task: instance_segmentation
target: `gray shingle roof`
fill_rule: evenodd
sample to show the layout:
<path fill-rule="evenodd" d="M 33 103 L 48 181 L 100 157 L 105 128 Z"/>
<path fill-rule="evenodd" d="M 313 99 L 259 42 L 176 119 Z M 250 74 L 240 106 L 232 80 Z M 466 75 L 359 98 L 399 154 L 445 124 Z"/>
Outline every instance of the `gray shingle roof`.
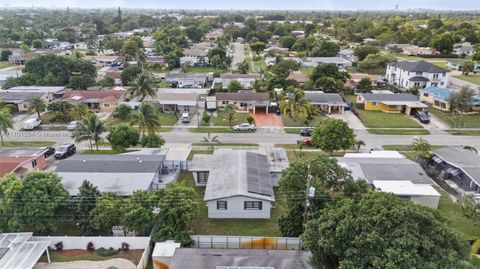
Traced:
<path fill-rule="evenodd" d="M 216 99 L 219 101 L 249 101 L 268 102 L 269 100 L 269 94 L 267 93 L 258 93 L 251 91 L 241 91 L 237 92 L 220 92 L 216 93 Z"/>
<path fill-rule="evenodd" d="M 445 69 L 437 66 L 431 63 L 423 61 L 409 62 L 411 61 L 400 61 L 398 62 L 391 63 L 388 65 L 395 67 L 411 72 L 418 72 L 439 73 L 445 73 L 448 71 Z"/>
<path fill-rule="evenodd" d="M 333 93 L 327 93 L 311 91 L 306 91 L 305 94 L 306 98 L 313 104 L 329 104 L 342 105 L 346 105 L 342 98 L 339 94 Z"/>
<path fill-rule="evenodd" d="M 414 102 L 418 101 L 418 99 L 416 95 L 404 93 L 400 94 L 385 94 L 365 93 L 361 93 L 361 96 L 367 101 L 379 102 L 384 101 L 403 101 Z"/>
<path fill-rule="evenodd" d="M 9 102 L 15 102 L 28 101 L 34 98 L 35 97 L 41 97 L 45 95 L 45 93 L 43 92 L 21 92 L 5 90 L 1 90 L 3 91 L 0 91 L 0 100 L 3 100 Z"/>
<path fill-rule="evenodd" d="M 435 154 L 446 162 L 452 165 L 461 169 L 471 177 L 475 181 L 480 185 L 480 156 L 477 154 L 469 150 L 466 150 L 461 147 L 449 146 L 451 147 L 445 147 L 434 150 Z"/>
<path fill-rule="evenodd" d="M 81 154 L 77 154 L 69 158 L 61 161 L 60 161 L 56 170 L 57 172 L 96 173 L 154 173 L 159 169 L 165 157 L 164 155 L 105 155 L 101 154 L 97 155 Z"/>

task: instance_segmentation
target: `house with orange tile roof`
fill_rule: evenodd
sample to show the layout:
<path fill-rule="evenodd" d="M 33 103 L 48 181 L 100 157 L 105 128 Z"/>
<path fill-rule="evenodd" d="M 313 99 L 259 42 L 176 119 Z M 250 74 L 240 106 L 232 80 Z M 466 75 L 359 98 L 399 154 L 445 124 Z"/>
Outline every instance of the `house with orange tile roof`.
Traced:
<path fill-rule="evenodd" d="M 79 90 L 65 91 L 62 101 L 63 100 L 71 104 L 85 103 L 89 108 L 93 112 L 113 112 L 118 105 L 125 100 L 127 93 L 126 89 L 115 88 L 103 90 L 99 89 Z"/>

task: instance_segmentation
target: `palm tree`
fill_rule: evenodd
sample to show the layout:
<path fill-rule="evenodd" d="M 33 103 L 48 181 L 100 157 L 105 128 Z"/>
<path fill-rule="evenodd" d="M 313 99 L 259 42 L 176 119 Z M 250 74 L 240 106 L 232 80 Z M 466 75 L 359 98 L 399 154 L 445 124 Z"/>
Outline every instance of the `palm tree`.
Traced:
<path fill-rule="evenodd" d="M 146 66 L 147 60 L 147 58 L 144 50 L 143 49 L 139 49 L 137 52 L 136 58 L 137 60 L 138 66 L 142 68 L 142 69 Z"/>
<path fill-rule="evenodd" d="M 0 111 L 0 145 L 3 145 L 4 144 L 3 137 L 4 134 L 8 133 L 8 129 L 13 128 L 13 123 L 12 116 L 9 109 L 7 108 L 1 108 Z"/>
<path fill-rule="evenodd" d="M 161 127 L 160 118 L 155 108 L 152 104 L 142 102 L 139 108 L 133 116 L 133 123 L 138 123 L 139 127 L 139 131 L 142 135 L 142 138 L 145 134 L 145 131 L 148 131 L 148 133 L 154 133 L 157 129 Z"/>
<path fill-rule="evenodd" d="M 95 144 L 97 152 L 98 150 L 98 144 L 101 140 L 101 134 L 105 132 L 106 130 L 105 124 L 94 114 L 92 113 L 85 118 L 80 121 L 78 126 L 75 130 L 72 135 L 76 142 L 83 140 L 88 139 L 90 144 L 90 149 L 94 149 L 93 148 L 92 140 Z"/>
<path fill-rule="evenodd" d="M 40 97 L 35 97 L 31 99 L 28 104 L 28 111 L 31 112 L 35 111 L 37 113 L 38 117 L 39 119 L 40 117 L 40 112 L 46 111 L 45 110 L 47 106 L 44 100 Z"/>
<path fill-rule="evenodd" d="M 79 103 L 77 104 L 72 106 L 71 113 L 74 119 L 75 118 L 82 119 L 86 117 L 89 113 L 90 115 L 90 111 L 88 107 L 85 103 Z"/>
<path fill-rule="evenodd" d="M 366 145 L 364 141 L 362 140 L 355 140 L 355 143 L 354 143 L 356 151 L 358 152 L 359 151 L 361 147 Z"/>
<path fill-rule="evenodd" d="M 96 34 L 91 33 L 88 37 L 86 43 L 87 48 L 93 50 L 97 48 L 98 47 L 98 43 Z"/>
<path fill-rule="evenodd" d="M 134 80 L 130 89 L 130 93 L 135 97 L 140 96 L 140 101 L 143 101 L 146 96 L 156 97 L 156 92 L 154 88 L 154 83 L 155 83 L 154 79 L 152 75 L 148 73 L 142 73 Z"/>
<path fill-rule="evenodd" d="M 228 104 L 225 108 L 224 110 L 228 121 L 229 123 L 229 127 L 232 128 L 232 123 L 236 113 L 235 108 L 233 104 Z"/>
<path fill-rule="evenodd" d="M 294 89 L 292 94 L 284 96 L 280 103 L 280 108 L 283 113 L 288 115 L 294 117 L 304 118 L 311 115 L 312 110 L 311 106 L 309 102 L 305 97 L 305 95 L 303 91 L 298 88 Z"/>

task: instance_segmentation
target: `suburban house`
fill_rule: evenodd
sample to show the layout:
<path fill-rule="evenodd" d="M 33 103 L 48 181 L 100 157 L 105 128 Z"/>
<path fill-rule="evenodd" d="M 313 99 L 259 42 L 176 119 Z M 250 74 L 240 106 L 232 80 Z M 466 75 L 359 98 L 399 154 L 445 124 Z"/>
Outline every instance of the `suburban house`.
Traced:
<path fill-rule="evenodd" d="M 248 89 L 252 89 L 255 81 L 260 79 L 260 75 L 250 74 L 222 74 L 221 73 L 220 78 L 215 78 L 213 83 L 212 88 L 216 86 L 217 84 L 221 84 L 222 85 L 222 89 L 227 89 L 230 82 L 233 81 L 238 81 L 240 84 L 242 89 L 244 90 Z"/>
<path fill-rule="evenodd" d="M 366 78 L 370 79 L 372 87 L 376 87 L 383 83 L 381 80 L 381 76 L 379 75 L 374 75 L 359 73 L 351 73 L 350 75 L 350 79 L 347 79 L 347 80 L 344 86 L 347 88 L 352 89 L 356 89 L 358 84 L 362 79 Z"/>
<path fill-rule="evenodd" d="M 33 149 L 11 148 L 0 148 L 0 177 L 1 177 L 8 173 L 14 173 L 18 175 L 22 175 L 28 172 L 32 171 L 43 170 L 47 165 L 47 161 L 48 157 L 45 154 L 47 150 L 46 148 L 40 149 Z"/>
<path fill-rule="evenodd" d="M 216 29 L 213 29 L 207 33 L 205 34 L 204 39 L 208 41 L 216 41 L 223 37 L 224 34 L 224 30 L 220 28 Z"/>
<path fill-rule="evenodd" d="M 324 93 L 320 91 L 305 91 L 305 96 L 310 102 L 310 104 L 318 108 L 322 111 L 329 114 L 343 114 L 344 109 L 347 105 L 346 103 L 338 93 Z"/>
<path fill-rule="evenodd" d="M 19 92 L 32 93 L 46 93 L 48 101 L 52 101 L 54 100 L 62 97 L 64 92 L 66 88 L 65 86 L 14 86 L 16 87 L 9 88 L 8 91 L 21 93 Z"/>
<path fill-rule="evenodd" d="M 383 93 L 358 93 L 357 96 L 356 103 L 363 105 L 364 110 L 378 111 L 382 111 L 388 113 L 402 113 L 407 115 L 411 115 L 416 110 L 423 111 L 428 106 L 419 101 L 415 95 L 411 94 L 403 93 L 399 94 Z"/>
<path fill-rule="evenodd" d="M 431 159 L 431 165 L 445 182 L 460 193 L 473 193 L 480 194 L 480 156 L 475 152 L 455 146 L 450 146 L 433 150 L 433 155 Z"/>
<path fill-rule="evenodd" d="M 34 98 L 41 98 L 46 102 L 48 102 L 48 94 L 43 92 L 22 92 L 6 90 L 0 90 L 0 100 L 4 101 L 7 104 L 13 105 L 15 113 L 16 112 L 27 112 L 28 110 L 28 105 L 30 101 Z"/>
<path fill-rule="evenodd" d="M 161 67 L 166 67 L 167 65 L 167 64 L 164 57 L 162 56 L 147 55 L 146 60 L 147 64 L 152 65 L 157 65 Z"/>
<path fill-rule="evenodd" d="M 349 170 L 353 178 L 365 180 L 374 190 L 382 192 L 387 192 L 421 205 L 437 208 L 440 199 L 440 195 L 432 186 L 432 182 L 426 173 L 418 163 L 407 159 L 397 152 L 393 151 L 375 151 L 371 153 L 350 153 L 341 158 L 337 158 L 339 165 Z"/>
<path fill-rule="evenodd" d="M 311 253 L 306 251 L 292 250 L 253 249 L 243 249 L 240 247 L 235 249 L 191 248 L 179 248 L 175 249 L 174 254 L 169 266 L 164 268 L 175 269 L 274 269 L 313 269 L 314 267 L 310 265 Z"/>
<path fill-rule="evenodd" d="M 302 59 L 302 65 L 305 67 L 315 67 L 319 65 L 326 64 L 335 64 L 338 68 L 340 70 L 344 70 L 346 66 L 347 67 L 351 67 L 353 65 L 351 61 L 345 59 L 340 57 L 307 57 Z"/>
<path fill-rule="evenodd" d="M 180 59 L 180 63 L 181 65 L 194 66 L 204 66 L 209 64 L 208 53 L 208 49 L 201 47 L 193 47 L 191 48 L 184 49 L 182 58 L 181 56 Z"/>
<path fill-rule="evenodd" d="M 205 88 L 209 80 L 209 74 L 203 73 L 166 73 L 165 76 L 165 80 L 169 87 L 178 88 Z"/>
<path fill-rule="evenodd" d="M 36 52 L 20 53 L 22 52 L 14 54 L 13 54 L 8 57 L 8 61 L 10 65 L 25 65 L 25 63 L 31 60 L 38 58 L 41 54 Z"/>
<path fill-rule="evenodd" d="M 355 62 L 356 60 L 353 49 L 341 49 L 338 53 L 338 55 L 337 56 L 351 62 Z"/>
<path fill-rule="evenodd" d="M 197 105 L 199 98 L 199 94 L 191 92 L 177 93 L 162 92 L 161 90 L 158 90 L 155 98 L 147 97 L 143 100 L 146 102 L 150 102 L 154 104 L 159 106 L 164 112 L 179 113 L 184 113 L 182 112 L 191 113 L 195 113 Z"/>
<path fill-rule="evenodd" d="M 270 104 L 270 100 L 269 93 L 259 93 L 252 91 L 240 91 L 238 92 L 220 92 L 216 93 L 217 108 L 225 108 L 229 104 L 233 104 L 238 111 L 243 111 L 256 113 L 259 109 L 265 113 L 268 113 L 268 109 Z"/>
<path fill-rule="evenodd" d="M 411 56 L 421 56 L 434 55 L 438 53 L 433 49 L 429 47 L 422 47 L 414 46 L 411 46 L 403 48 L 403 53 L 408 55 Z"/>
<path fill-rule="evenodd" d="M 462 71 L 465 60 L 461 59 L 457 59 L 453 58 L 455 59 L 449 59 L 448 58 L 446 67 L 451 70 Z M 474 67 L 473 71 L 476 72 L 480 72 L 480 62 L 474 62 Z"/>
<path fill-rule="evenodd" d="M 263 148 L 249 150 L 247 151 L 267 156 L 267 158 L 270 176 L 272 180 L 272 184 L 275 188 L 277 186 L 283 171 L 289 167 L 289 163 L 287 155 L 285 149 L 281 148 L 265 147 L 261 147 Z M 206 186 L 208 181 L 210 171 L 211 171 L 216 164 L 213 161 L 213 154 L 195 154 L 192 160 L 189 164 L 188 170 L 192 172 L 195 182 L 196 186 Z"/>
<path fill-rule="evenodd" d="M 423 88 L 433 86 L 438 86 L 443 87 L 447 86 L 448 78 L 447 70 L 428 62 L 422 61 L 413 62 L 405 61 L 400 61 L 388 64 L 386 72 L 386 78 L 389 83 L 400 86 L 406 89 L 409 89 L 413 87 Z"/>
<path fill-rule="evenodd" d="M 465 42 L 463 43 L 454 45 L 453 54 L 463 57 L 464 56 L 471 56 L 475 53 L 475 49 L 470 42 Z"/>
<path fill-rule="evenodd" d="M 428 104 L 434 107 L 443 111 L 450 111 L 450 97 L 456 92 L 453 90 L 448 88 L 432 87 L 428 87 L 421 90 L 420 93 L 420 101 Z M 480 111 L 480 95 L 473 96 L 471 101 L 472 107 L 465 112 Z"/>
<path fill-rule="evenodd" d="M 272 180 L 269 170 L 269 164 L 267 156 L 263 154 L 240 150 L 219 149 L 215 151 L 211 157 L 210 169 L 208 173 L 198 174 L 208 178 L 200 178 L 196 180 L 201 182 L 207 180 L 204 198 L 208 208 L 208 218 L 230 219 L 234 218 L 249 219 L 270 219 L 270 211 L 275 201 Z"/>
<path fill-rule="evenodd" d="M 104 66 L 109 66 L 116 65 L 119 61 L 120 57 L 119 56 L 111 55 L 98 55 L 94 56 L 85 56 L 85 59 L 88 60 L 97 65 Z"/>
<path fill-rule="evenodd" d="M 299 85 L 303 85 L 309 81 L 309 77 L 302 72 L 300 71 L 294 71 L 285 79 L 288 80 L 289 80 L 297 82 Z"/>
<path fill-rule="evenodd" d="M 79 188 L 84 180 L 88 180 L 102 192 L 111 192 L 121 196 L 127 196 L 132 195 L 134 191 L 139 190 L 151 191 L 165 185 L 168 180 L 162 180 L 162 174 L 167 174 L 168 172 L 164 166 L 165 154 L 161 155 L 141 155 L 127 154 L 113 155 L 77 154 L 60 161 L 56 169 L 57 174 L 62 178 L 61 183 L 71 196 L 78 195 Z"/>
<path fill-rule="evenodd" d="M 93 112 L 113 112 L 118 104 L 119 105 L 123 100 L 124 102 L 127 92 L 127 91 L 122 89 L 118 89 L 112 88 L 113 89 L 99 90 L 79 90 L 65 91 L 62 100 L 63 100 L 71 104 L 85 103 L 89 108 Z"/>

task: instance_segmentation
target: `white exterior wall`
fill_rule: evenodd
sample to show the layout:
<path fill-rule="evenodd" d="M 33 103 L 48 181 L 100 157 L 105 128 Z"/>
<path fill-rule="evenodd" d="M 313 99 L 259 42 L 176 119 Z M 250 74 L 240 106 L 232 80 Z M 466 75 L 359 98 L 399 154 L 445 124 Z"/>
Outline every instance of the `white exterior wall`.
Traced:
<path fill-rule="evenodd" d="M 251 198 L 242 196 L 236 196 L 228 198 L 209 201 L 207 202 L 208 210 L 208 217 L 210 218 L 229 219 L 233 218 L 250 219 L 270 219 L 270 210 L 272 206 L 271 202 Z M 262 209 L 260 210 L 251 209 L 247 210 L 244 209 L 244 201 L 262 201 Z M 217 210 L 217 201 L 227 201 L 227 210 Z"/>
<path fill-rule="evenodd" d="M 413 203 L 429 207 L 434 208 L 438 208 L 439 200 L 440 200 L 440 196 L 414 196 L 410 197 L 410 199 Z"/>
<path fill-rule="evenodd" d="M 418 74 L 415 72 L 409 72 L 405 70 L 388 65 L 386 72 L 386 77 L 389 83 L 397 85 L 407 89 L 414 87 L 415 82 L 409 81 L 410 78 L 417 76 L 422 76 L 427 78 L 430 80 L 427 82 L 417 82 L 421 85 L 418 86 L 421 88 L 433 86 L 442 87 L 447 87 L 448 79 L 448 73 L 430 73 L 423 72 L 422 74 Z M 438 74 L 438 79 L 433 77 Z"/>
<path fill-rule="evenodd" d="M 88 243 L 92 241 L 96 249 L 101 247 L 105 248 L 109 248 L 111 247 L 115 249 L 120 248 L 122 243 L 125 242 L 129 244 L 130 249 L 146 249 L 149 245 L 150 237 L 122 237 L 108 236 L 104 237 L 86 236 L 87 237 L 79 236 L 33 236 L 32 239 L 34 241 L 50 241 L 49 247 L 55 249 L 55 244 L 61 241 L 63 242 L 63 249 L 67 250 L 70 249 L 86 249 Z"/>

